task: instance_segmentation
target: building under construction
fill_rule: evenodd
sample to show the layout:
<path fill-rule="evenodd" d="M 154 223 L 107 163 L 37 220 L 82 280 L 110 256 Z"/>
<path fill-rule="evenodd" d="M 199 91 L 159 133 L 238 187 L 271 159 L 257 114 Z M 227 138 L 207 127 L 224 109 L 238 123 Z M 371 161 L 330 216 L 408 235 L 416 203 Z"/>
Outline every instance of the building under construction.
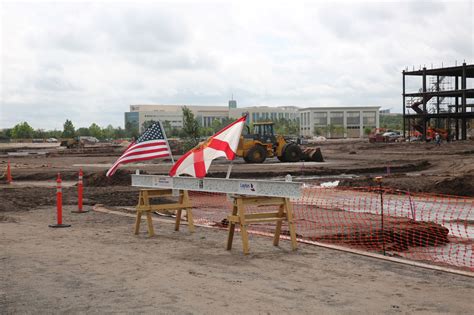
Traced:
<path fill-rule="evenodd" d="M 442 137 L 447 139 L 466 140 L 473 127 L 474 121 L 474 91 L 472 80 L 474 77 L 474 64 L 470 65 L 464 63 L 460 66 L 446 67 L 431 69 L 423 68 L 419 70 L 407 71 L 403 71 L 403 133 L 405 137 L 421 136 L 425 140 L 431 139 L 435 133 L 439 133 Z M 421 78 L 421 87 L 415 92 L 406 92 L 406 86 L 407 80 L 413 81 L 413 78 Z"/>

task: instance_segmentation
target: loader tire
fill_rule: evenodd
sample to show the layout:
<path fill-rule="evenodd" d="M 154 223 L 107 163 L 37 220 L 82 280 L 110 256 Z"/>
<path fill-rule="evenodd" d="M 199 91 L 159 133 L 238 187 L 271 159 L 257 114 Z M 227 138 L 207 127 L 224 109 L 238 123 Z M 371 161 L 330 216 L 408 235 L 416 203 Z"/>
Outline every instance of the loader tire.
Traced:
<path fill-rule="evenodd" d="M 302 151 L 300 147 L 298 145 L 294 144 L 289 144 L 285 149 L 283 153 L 284 159 L 288 162 L 297 162 L 301 160 L 302 156 Z"/>
<path fill-rule="evenodd" d="M 263 163 L 265 160 L 267 155 L 266 152 L 265 148 L 259 145 L 255 145 L 257 146 L 254 146 L 249 150 L 247 155 L 246 157 L 249 163 Z"/>

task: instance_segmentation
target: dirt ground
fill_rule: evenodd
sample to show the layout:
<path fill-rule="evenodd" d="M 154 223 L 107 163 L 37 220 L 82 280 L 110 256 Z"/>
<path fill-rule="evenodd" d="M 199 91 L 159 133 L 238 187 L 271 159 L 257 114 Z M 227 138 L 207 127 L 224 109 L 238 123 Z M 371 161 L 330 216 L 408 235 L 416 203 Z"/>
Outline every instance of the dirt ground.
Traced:
<path fill-rule="evenodd" d="M 461 141 L 443 144 L 439 147 L 432 143 L 381 143 L 371 144 L 366 141 L 354 140 L 327 141 L 318 144 L 325 159 L 323 163 L 310 162 L 288 163 L 279 163 L 276 158 L 269 159 L 263 164 L 245 164 L 242 159 L 235 160 L 231 177 L 238 178 L 283 178 L 287 174 L 292 174 L 295 180 L 309 181 L 316 183 L 340 179 L 343 186 L 361 186 L 374 185 L 373 178 L 385 174 L 384 185 L 398 189 L 422 192 L 474 196 L 474 141 Z M 73 150 L 60 151 L 57 147 L 53 147 L 13 148 L 0 144 L 0 169 L 5 170 L 7 161 L 11 160 L 14 179 L 21 181 L 53 180 L 60 171 L 62 178 L 68 180 L 76 180 L 77 170 L 81 167 L 87 177 L 99 172 L 105 172 L 120 154 L 121 148 L 90 148 L 81 153 Z M 127 165 L 122 167 L 126 176 L 109 182 L 102 182 L 102 186 L 129 185 L 127 173 L 139 169 L 150 174 L 167 174 L 171 166 L 171 161 L 156 160 L 136 165 Z M 225 177 L 229 163 L 223 159 L 213 162 L 208 174 L 209 177 Z M 31 155 L 24 157 L 9 157 L 6 153 L 13 150 L 42 151 L 48 155 Z"/>
<path fill-rule="evenodd" d="M 278 248 L 273 246 L 270 238 L 250 236 L 251 254 L 247 257 L 242 254 L 240 239 L 237 233 L 233 251 L 225 251 L 226 231 L 198 228 L 193 235 L 186 231 L 174 232 L 171 224 L 155 223 L 156 236 L 147 238 L 144 228 L 138 237 L 132 234 L 133 218 L 112 215 L 92 211 L 86 214 L 74 215 L 70 213 L 71 207 L 65 209 L 65 221 L 73 226 L 67 229 L 52 229 L 47 226 L 53 222 L 53 209 L 48 206 L 25 212 L 2 212 L 0 223 L 0 307 L 3 314 L 24 313 L 197 313 L 311 313 L 419 313 L 423 314 L 444 313 L 466 314 L 472 312 L 472 278 L 398 264 L 299 243 L 299 251 L 291 252 L 289 242 L 283 240 Z"/>
<path fill-rule="evenodd" d="M 59 151 L 56 145 L 4 146 L 0 145 L 0 284 L 0 313 L 146 313 L 318 313 L 469 313 L 472 308 L 473 283 L 471 278 L 417 268 L 302 244 L 297 252 L 291 252 L 288 242 L 282 241 L 279 247 L 273 247 L 269 238 L 251 236 L 251 256 L 242 256 L 238 232 L 232 252 L 225 251 L 226 232 L 222 230 L 198 228 L 196 233 L 174 232 L 171 224 L 155 224 L 157 235 L 149 239 L 144 232 L 137 237 L 132 234 L 133 218 L 95 212 L 73 216 L 70 211 L 77 202 L 76 186 L 78 168 L 84 169 L 84 203 L 87 208 L 99 203 L 109 206 L 135 206 L 138 188 L 130 187 L 130 173 L 138 169 L 149 174 L 167 174 L 172 162 L 159 160 L 124 167 L 111 179 L 104 178 L 105 171 L 120 154 L 120 150 L 112 148 L 89 149 L 83 152 Z M 280 163 L 271 158 L 262 165 L 249 165 L 240 160 L 234 162 L 232 178 L 282 178 L 289 173 L 296 180 L 318 183 L 339 179 L 344 186 L 365 186 L 374 184 L 373 176 L 387 175 L 387 165 L 391 174 L 384 177 L 384 185 L 405 190 L 474 196 L 474 142 L 446 143 L 439 147 L 426 143 L 371 144 L 359 141 L 328 141 L 320 145 L 325 163 Z M 64 181 L 63 197 L 65 208 L 65 222 L 73 224 L 69 229 L 52 229 L 47 226 L 54 222 L 55 178 L 59 171 Z M 228 167 L 227 161 L 214 161 L 208 176 L 224 177 Z M 14 183 L 8 186 L 3 175 L 7 161 L 11 162 Z M 25 156 L 12 156 L 7 153 L 23 150 L 33 153 Z"/>

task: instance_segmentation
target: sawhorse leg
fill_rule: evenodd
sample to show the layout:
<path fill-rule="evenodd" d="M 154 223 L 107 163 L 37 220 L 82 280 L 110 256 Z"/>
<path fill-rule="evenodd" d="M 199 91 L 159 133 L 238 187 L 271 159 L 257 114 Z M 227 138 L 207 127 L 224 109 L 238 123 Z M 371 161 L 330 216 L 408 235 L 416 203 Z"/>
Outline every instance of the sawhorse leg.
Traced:
<path fill-rule="evenodd" d="M 277 222 L 274 237 L 273 244 L 274 246 L 278 246 L 279 244 L 280 237 L 282 225 L 282 221 L 281 220 Z M 283 204 L 279 206 L 278 217 L 282 217 L 285 215 L 284 212 L 285 205 Z"/>
<path fill-rule="evenodd" d="M 248 256 L 249 252 L 248 231 L 247 228 L 248 224 L 246 223 L 245 214 L 245 208 L 241 199 L 238 199 L 237 202 L 238 213 L 240 218 L 240 223 L 241 235 L 243 246 L 243 253 Z"/>
<path fill-rule="evenodd" d="M 134 234 L 137 235 L 139 234 L 139 230 L 141 221 L 142 211 L 137 211 L 137 214 L 135 224 Z"/>
<path fill-rule="evenodd" d="M 147 211 L 146 213 L 148 229 L 148 233 L 150 237 L 153 236 L 154 236 L 154 231 L 152 217 L 151 211 Z"/>
<path fill-rule="evenodd" d="M 150 205 L 149 200 L 148 192 L 146 191 L 140 191 L 139 195 L 139 199 L 137 207 L 137 214 L 135 224 L 135 228 L 134 232 L 136 236 L 137 234 L 138 236 L 140 227 L 142 214 L 143 211 L 146 211 L 146 217 L 147 221 L 148 233 L 150 237 L 154 235 L 154 231 L 152 218 L 150 209 L 149 208 Z"/>
<path fill-rule="evenodd" d="M 235 229 L 235 222 L 229 222 L 229 228 L 227 244 L 227 250 L 231 250 L 232 246 L 234 233 Z M 232 212 L 232 216 L 238 215 L 237 214 L 237 210 L 238 211 L 236 202 L 234 199 L 234 203 Z"/>
<path fill-rule="evenodd" d="M 194 226 L 194 222 L 192 212 L 190 205 L 189 196 L 187 191 L 183 191 L 183 194 L 179 196 L 179 203 L 188 206 L 190 206 L 185 209 L 186 213 L 188 222 L 188 228 L 190 232 L 194 232 L 195 231 Z M 181 220 L 182 210 L 184 209 L 178 209 L 176 215 L 175 227 L 175 231 L 179 231 L 180 224 Z"/>
<path fill-rule="evenodd" d="M 295 250 L 297 249 L 297 244 L 295 228 L 294 220 L 293 215 L 291 202 L 290 202 L 289 198 L 285 198 L 285 203 L 286 213 L 290 235 L 290 237 L 292 245 L 292 249 Z"/>

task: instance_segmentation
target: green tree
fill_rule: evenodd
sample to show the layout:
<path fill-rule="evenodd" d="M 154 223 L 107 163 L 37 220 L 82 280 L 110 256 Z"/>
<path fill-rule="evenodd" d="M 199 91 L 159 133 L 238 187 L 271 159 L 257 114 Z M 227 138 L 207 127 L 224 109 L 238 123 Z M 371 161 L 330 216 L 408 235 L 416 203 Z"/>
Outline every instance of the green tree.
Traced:
<path fill-rule="evenodd" d="M 215 133 L 213 128 L 211 127 L 201 127 L 200 130 L 200 135 L 206 137 L 211 136 Z"/>
<path fill-rule="evenodd" d="M 92 123 L 89 128 L 90 137 L 91 136 L 96 137 L 98 139 L 102 139 L 103 137 L 102 133 L 102 129 L 96 123 Z"/>
<path fill-rule="evenodd" d="M 299 123 L 296 121 L 283 118 L 279 119 L 275 121 L 274 129 L 276 134 L 283 135 L 298 135 L 299 133 Z"/>
<path fill-rule="evenodd" d="M 127 137 L 127 135 L 126 131 L 119 126 L 119 127 L 116 128 L 114 132 L 114 139 L 121 139 Z"/>
<path fill-rule="evenodd" d="M 401 114 L 392 114 L 388 115 L 380 115 L 380 123 L 379 121 L 381 127 L 391 130 L 401 130 L 403 125 L 403 115 Z"/>
<path fill-rule="evenodd" d="M 33 136 L 34 130 L 27 122 L 23 122 L 14 126 L 11 133 L 12 133 L 12 138 L 17 139 L 31 139 Z"/>
<path fill-rule="evenodd" d="M 4 133 L 6 137 L 11 138 L 12 138 L 12 128 L 6 128 L 8 129 L 4 129 Z"/>
<path fill-rule="evenodd" d="M 167 132 L 167 137 L 179 137 L 180 135 L 181 130 L 176 127 L 172 127 L 172 128 L 169 134 Z"/>
<path fill-rule="evenodd" d="M 317 127 L 315 128 L 314 129 L 314 135 L 317 136 L 322 136 L 327 137 L 327 133 L 325 128 L 323 127 Z"/>
<path fill-rule="evenodd" d="M 72 122 L 73 121 L 71 121 L 67 119 L 64 124 L 63 127 L 63 131 L 62 136 L 65 138 L 71 138 L 75 136 L 75 128 Z"/>
<path fill-rule="evenodd" d="M 50 137 L 47 137 L 47 132 L 43 129 L 36 129 L 33 134 L 33 138 L 38 139 L 45 139 Z"/>
<path fill-rule="evenodd" d="M 52 130 L 46 131 L 46 138 L 53 138 L 60 139 L 62 135 L 62 131 L 58 130 L 54 129 L 56 130 Z"/>
<path fill-rule="evenodd" d="M 2 129 L 4 130 L 0 130 L 0 142 L 9 142 L 11 137 L 11 129 Z"/>
<path fill-rule="evenodd" d="M 143 132 L 150 127 L 155 123 L 157 122 L 154 120 L 148 120 L 144 122 L 143 121 L 142 128 L 142 132 Z"/>
<path fill-rule="evenodd" d="M 166 120 L 162 122 L 162 125 L 164 129 L 164 131 L 168 137 L 171 135 L 172 129 L 171 122 L 167 120 Z"/>
<path fill-rule="evenodd" d="M 114 128 L 110 123 L 107 127 L 102 129 L 102 137 L 105 139 L 113 139 L 115 135 L 115 130 Z"/>
<path fill-rule="evenodd" d="M 183 105 L 182 111 L 183 115 L 183 129 L 182 129 L 185 140 L 186 140 L 184 146 L 186 151 L 191 148 L 195 146 L 199 143 L 199 126 L 198 122 L 195 118 L 193 113 L 190 109 Z"/>
<path fill-rule="evenodd" d="M 89 128 L 81 127 L 76 130 L 76 136 L 91 136 Z"/>
<path fill-rule="evenodd" d="M 139 134 L 139 129 L 138 124 L 134 124 L 130 122 L 126 122 L 125 126 L 126 136 L 126 137 L 131 138 L 138 138 Z"/>
<path fill-rule="evenodd" d="M 221 120 L 218 119 L 214 119 L 211 124 L 211 127 L 210 128 L 214 131 L 212 132 L 216 132 L 223 128 L 223 124 Z"/>

